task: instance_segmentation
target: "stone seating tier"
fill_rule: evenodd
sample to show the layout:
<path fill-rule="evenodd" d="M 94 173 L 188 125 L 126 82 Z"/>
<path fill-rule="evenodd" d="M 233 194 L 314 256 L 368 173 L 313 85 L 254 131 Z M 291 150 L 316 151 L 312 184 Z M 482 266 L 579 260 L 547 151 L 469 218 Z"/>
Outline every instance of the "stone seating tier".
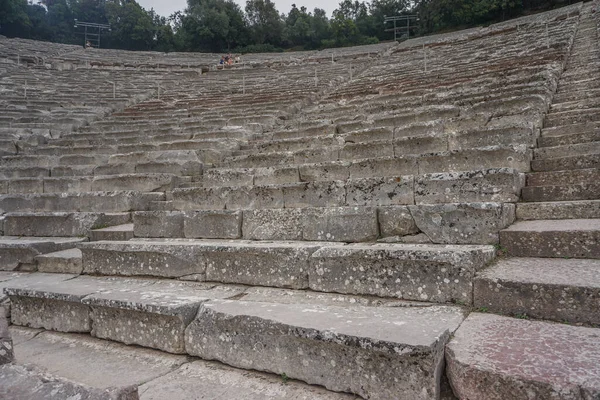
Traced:
<path fill-rule="evenodd" d="M 199 55 L 111 52 L 81 50 L 53 56 L 45 71 L 49 77 L 62 68 L 98 82 L 106 71 L 138 82 L 143 94 L 130 90 L 114 107 L 86 113 L 73 90 L 60 95 L 54 103 L 43 95 L 46 85 L 40 82 L 31 93 L 42 94 L 39 104 L 19 99 L 19 79 L 36 70 L 20 65 L 3 75 L 14 92 L 4 121 L 11 121 L 3 146 L 10 154 L 0 160 L 0 256 L 0 283 L 13 326 L 0 331 L 0 347 L 15 337 L 16 364 L 0 370 L 0 394 L 3 376 L 10 376 L 15 387 L 30 390 L 18 377 L 41 379 L 38 371 L 17 369 L 27 359 L 83 386 L 70 386 L 59 378 L 46 378 L 42 386 L 74 391 L 114 390 L 120 395 L 148 399 L 196 390 L 247 398 L 346 398 L 340 391 L 371 399 L 418 399 L 490 398 L 490 386 L 497 398 L 597 396 L 598 332 L 600 202 L 594 179 L 597 174 L 596 72 L 598 15 L 591 4 L 579 5 L 456 34 L 338 51 L 331 61 L 331 52 L 256 55 L 256 63 L 200 74 Z M 293 381 L 274 390 L 272 373 L 323 387 L 317 388 Z M 44 111 L 64 107 L 50 130 Z M 234 390 L 222 381 L 212 384 L 215 372 L 238 384 Z M 100 379 L 79 372 L 97 363 Z M 208 364 L 199 359 L 212 359 L 240 369 Z M 29 119 L 18 112 L 39 106 Z M 572 356 L 585 347 L 586 360 Z M 109 103 L 110 86 L 99 100 Z M 262 378 L 266 389 L 252 385 Z M 151 362 L 129 362 L 151 356 Z M 159 99 L 155 81 L 162 83 Z"/>

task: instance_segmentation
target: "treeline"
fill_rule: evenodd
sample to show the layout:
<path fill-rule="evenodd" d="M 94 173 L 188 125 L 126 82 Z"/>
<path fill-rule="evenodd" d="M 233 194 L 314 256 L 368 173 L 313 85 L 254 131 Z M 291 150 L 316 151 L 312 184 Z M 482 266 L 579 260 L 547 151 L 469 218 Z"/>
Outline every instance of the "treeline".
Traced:
<path fill-rule="evenodd" d="M 287 14 L 280 13 L 271 0 L 247 0 L 244 10 L 231 0 L 188 0 L 187 8 L 168 17 L 159 16 L 152 10 L 145 10 L 134 0 L 43 0 L 36 4 L 28 4 L 27 0 L 0 0 L 0 33 L 5 36 L 83 45 L 82 29 L 74 27 L 74 20 L 112 25 L 110 32 L 103 32 L 101 46 L 132 50 L 225 52 L 257 52 L 310 49 L 375 43 L 393 39 L 393 33 L 385 30 L 393 26 L 384 24 L 384 16 L 408 15 L 417 14 L 419 18 L 411 23 L 410 35 L 420 35 L 495 22 L 531 12 L 539 11 L 569 4 L 570 0 L 381 0 L 363 1 L 342 0 L 330 19 L 322 9 L 316 8 L 312 11 L 293 5 Z"/>

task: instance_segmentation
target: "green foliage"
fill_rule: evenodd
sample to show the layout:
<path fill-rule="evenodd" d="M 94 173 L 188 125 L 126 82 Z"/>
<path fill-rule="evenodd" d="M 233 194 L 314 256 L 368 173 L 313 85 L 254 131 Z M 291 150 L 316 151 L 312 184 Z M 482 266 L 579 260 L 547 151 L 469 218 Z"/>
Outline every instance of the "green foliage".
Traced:
<path fill-rule="evenodd" d="M 323 9 L 315 8 L 311 13 L 306 7 L 293 5 L 288 14 L 280 14 L 272 0 L 247 0 L 244 11 L 232 0 L 188 0 L 187 8 L 166 18 L 144 9 L 134 0 L 40 0 L 39 4 L 31 5 L 25 0 L 0 0 L 0 35 L 83 45 L 81 30 L 74 28 L 74 20 L 98 23 L 110 23 L 111 31 L 103 34 L 101 46 L 133 50 L 224 52 L 233 50 L 237 52 L 278 52 L 285 48 L 308 49 L 376 43 L 393 38 L 393 32 L 385 32 L 384 17 L 417 13 L 420 21 L 411 33 L 425 34 L 490 23 L 503 20 L 535 10 L 548 9 L 567 4 L 567 0 L 370 0 L 341 0 L 330 20 Z"/>

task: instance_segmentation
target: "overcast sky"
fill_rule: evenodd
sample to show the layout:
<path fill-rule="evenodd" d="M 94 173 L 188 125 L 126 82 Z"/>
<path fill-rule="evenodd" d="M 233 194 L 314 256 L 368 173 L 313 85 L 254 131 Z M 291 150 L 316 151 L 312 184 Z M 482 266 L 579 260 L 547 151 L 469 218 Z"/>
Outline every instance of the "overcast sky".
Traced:
<path fill-rule="evenodd" d="M 341 0 L 304 0 L 300 1 L 290 0 L 272 0 L 275 4 L 278 11 L 285 14 L 289 13 L 292 4 L 296 4 L 298 8 L 304 5 L 311 12 L 316 7 L 324 9 L 330 18 L 333 11 L 337 6 Z M 154 9 L 159 15 L 167 17 L 176 11 L 182 11 L 186 6 L 186 0 L 137 0 L 145 9 L 155 8 Z M 245 5 L 245 0 L 233 0 L 240 5 L 243 11 Z"/>

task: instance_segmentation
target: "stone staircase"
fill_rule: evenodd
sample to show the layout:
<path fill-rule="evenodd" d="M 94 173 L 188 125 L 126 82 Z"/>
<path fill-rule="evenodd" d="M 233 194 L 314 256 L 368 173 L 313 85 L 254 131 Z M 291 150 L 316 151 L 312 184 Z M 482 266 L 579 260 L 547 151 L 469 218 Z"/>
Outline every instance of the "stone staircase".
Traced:
<path fill-rule="evenodd" d="M 597 48 L 598 17 L 589 5 L 578 5 L 478 30 L 390 46 L 345 49 L 324 54 L 300 54 L 289 60 L 257 55 L 256 66 L 197 74 L 186 71 L 184 54 L 162 60 L 156 74 L 186 73 L 184 85 L 174 82 L 157 98 L 145 100 L 2 158 L 0 264 L 3 314 L 12 325 L 0 327 L 0 356 L 17 360 L 0 366 L 0 398 L 164 399 L 217 398 L 278 399 L 497 399 L 595 398 L 600 394 L 598 328 L 598 199 L 591 185 L 566 199 L 547 194 L 585 183 L 595 172 L 593 95 L 577 82 L 596 73 L 587 57 Z M 141 74 L 158 56 L 117 51 L 105 54 L 76 52 L 51 56 L 51 63 L 69 64 L 71 68 L 119 68 L 137 63 Z M 586 165 L 557 160 L 574 156 L 591 160 Z M 588 126 L 574 137 L 568 127 Z M 554 162 L 564 167 L 543 169 Z"/>
<path fill-rule="evenodd" d="M 483 398 L 490 399 L 523 398 L 591 399 L 599 396 L 598 384 L 600 375 L 598 359 L 600 349 L 598 338 L 600 323 L 600 193 L 593 177 L 598 175 L 598 128 L 595 123 L 599 115 L 594 109 L 598 99 L 594 92 L 594 81 L 598 75 L 597 65 L 600 53 L 598 38 L 600 16 L 589 11 L 598 5 L 585 6 L 566 68 L 562 76 L 535 150 L 531 173 L 527 174 L 527 184 L 522 193 L 523 203 L 517 204 L 517 222 L 500 233 L 500 250 L 503 255 L 491 266 L 476 275 L 474 291 L 474 305 L 478 311 L 505 315 L 513 318 L 473 312 L 455 333 L 447 348 L 448 375 L 456 396 L 467 399 Z"/>

